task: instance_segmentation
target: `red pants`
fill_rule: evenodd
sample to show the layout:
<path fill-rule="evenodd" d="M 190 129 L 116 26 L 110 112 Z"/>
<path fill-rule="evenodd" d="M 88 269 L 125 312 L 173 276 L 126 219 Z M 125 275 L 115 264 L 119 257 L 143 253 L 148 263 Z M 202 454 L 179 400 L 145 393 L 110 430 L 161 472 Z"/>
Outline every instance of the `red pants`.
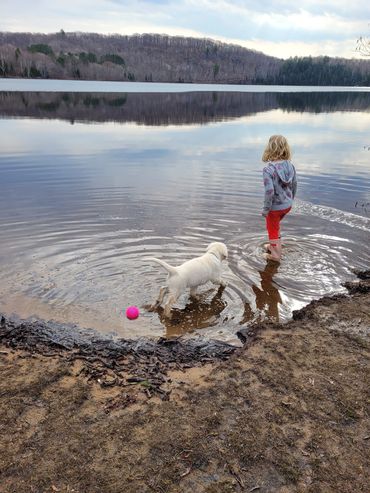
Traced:
<path fill-rule="evenodd" d="M 283 218 L 291 210 L 291 206 L 289 208 L 281 210 L 276 210 L 270 211 L 266 217 L 266 224 L 269 240 L 275 240 L 279 239 L 280 235 L 280 222 Z"/>

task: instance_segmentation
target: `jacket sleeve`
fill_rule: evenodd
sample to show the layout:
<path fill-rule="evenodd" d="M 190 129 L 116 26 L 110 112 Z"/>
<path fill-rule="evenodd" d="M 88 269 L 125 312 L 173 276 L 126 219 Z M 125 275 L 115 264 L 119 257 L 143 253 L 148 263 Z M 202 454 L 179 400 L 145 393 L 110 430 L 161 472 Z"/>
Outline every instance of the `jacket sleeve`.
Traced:
<path fill-rule="evenodd" d="M 296 171 L 294 167 L 294 175 L 292 181 L 292 193 L 293 199 L 295 198 L 297 190 L 297 186 Z"/>
<path fill-rule="evenodd" d="M 263 171 L 263 179 L 265 192 L 264 199 L 263 214 L 267 214 L 271 209 L 273 198 L 274 192 L 274 188 L 273 181 L 271 176 L 265 168 Z"/>

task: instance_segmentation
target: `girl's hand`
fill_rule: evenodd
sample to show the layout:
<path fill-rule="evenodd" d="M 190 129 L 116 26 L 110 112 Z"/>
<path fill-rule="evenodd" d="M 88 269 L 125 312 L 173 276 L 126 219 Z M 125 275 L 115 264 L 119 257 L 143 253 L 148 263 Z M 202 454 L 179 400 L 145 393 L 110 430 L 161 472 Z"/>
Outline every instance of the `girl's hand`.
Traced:
<path fill-rule="evenodd" d="M 262 213 L 261 213 L 263 217 L 267 217 L 267 216 L 269 212 L 270 211 L 262 211 Z"/>

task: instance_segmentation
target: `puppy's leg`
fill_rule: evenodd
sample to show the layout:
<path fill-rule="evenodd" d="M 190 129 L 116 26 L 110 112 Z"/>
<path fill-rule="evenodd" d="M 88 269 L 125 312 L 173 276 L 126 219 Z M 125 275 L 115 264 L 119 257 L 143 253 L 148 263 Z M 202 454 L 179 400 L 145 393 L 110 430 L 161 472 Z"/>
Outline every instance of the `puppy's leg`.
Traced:
<path fill-rule="evenodd" d="M 218 279 L 214 279 L 213 278 L 212 283 L 222 287 L 223 288 L 227 287 L 228 283 L 224 280 L 220 278 L 216 278 Z"/>
<path fill-rule="evenodd" d="M 158 297 L 156 301 L 150 306 L 149 311 L 153 311 L 160 306 L 163 301 L 165 296 L 168 291 L 168 287 L 166 286 L 162 286 L 160 289 Z"/>
<path fill-rule="evenodd" d="M 178 298 L 179 294 L 178 292 L 170 292 L 169 296 L 164 308 L 164 315 L 165 317 L 170 319 L 172 316 L 171 310 L 173 305 L 175 304 Z"/>
<path fill-rule="evenodd" d="M 190 289 L 190 297 L 196 300 L 200 299 L 199 298 L 199 296 L 196 291 L 196 289 L 198 288 L 194 287 Z"/>
<path fill-rule="evenodd" d="M 160 305 L 163 302 L 164 298 L 168 291 L 168 287 L 166 286 L 162 286 L 160 289 L 159 295 L 157 301 Z"/>

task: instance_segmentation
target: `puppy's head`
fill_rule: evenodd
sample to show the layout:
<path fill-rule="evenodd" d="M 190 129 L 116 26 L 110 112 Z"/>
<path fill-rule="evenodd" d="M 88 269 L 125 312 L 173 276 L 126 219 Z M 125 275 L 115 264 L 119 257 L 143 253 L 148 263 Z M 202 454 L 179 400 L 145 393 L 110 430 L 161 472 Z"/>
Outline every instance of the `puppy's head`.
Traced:
<path fill-rule="evenodd" d="M 214 242 L 210 244 L 209 244 L 206 251 L 210 253 L 212 253 L 216 255 L 220 260 L 221 261 L 228 258 L 228 252 L 227 248 L 225 244 L 220 242 Z"/>

